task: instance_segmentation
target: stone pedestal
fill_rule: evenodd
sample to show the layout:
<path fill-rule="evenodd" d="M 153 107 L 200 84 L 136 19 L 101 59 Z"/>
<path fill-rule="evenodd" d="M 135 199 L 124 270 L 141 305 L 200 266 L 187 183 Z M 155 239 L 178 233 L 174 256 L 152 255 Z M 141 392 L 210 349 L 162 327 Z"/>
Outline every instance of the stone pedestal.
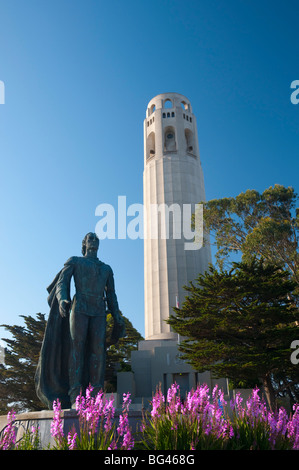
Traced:
<path fill-rule="evenodd" d="M 15 427 L 17 432 L 16 441 L 20 440 L 26 431 L 31 431 L 32 426 L 33 426 L 39 429 L 40 444 L 41 448 L 45 450 L 52 447 L 55 442 L 51 434 L 51 425 L 53 418 L 53 411 L 45 410 L 37 412 L 32 412 L 17 414 L 15 422 Z M 63 430 L 65 437 L 75 426 L 76 431 L 79 432 L 79 421 L 77 411 L 73 409 L 68 409 L 61 412 L 63 423 Z M 133 433 L 137 430 L 141 423 L 142 417 L 142 411 L 130 410 L 129 413 L 129 423 Z M 0 435 L 7 424 L 7 416 L 0 416 Z M 116 408 L 114 420 L 117 426 L 119 421 L 119 417 L 122 412 L 121 408 Z"/>
<path fill-rule="evenodd" d="M 54 441 L 51 435 L 51 423 L 53 419 L 53 411 L 48 410 L 44 410 L 37 412 L 29 412 L 16 415 L 15 426 L 17 431 L 16 438 L 18 442 L 27 431 L 31 431 L 32 426 L 39 429 L 39 433 L 41 445 L 42 448 L 45 449 L 54 445 Z M 71 430 L 74 425 L 77 430 L 78 428 L 78 418 L 76 410 L 69 409 L 71 410 L 62 410 L 63 426 L 65 436 Z M 0 416 L 0 433 L 7 424 L 7 416 Z"/>

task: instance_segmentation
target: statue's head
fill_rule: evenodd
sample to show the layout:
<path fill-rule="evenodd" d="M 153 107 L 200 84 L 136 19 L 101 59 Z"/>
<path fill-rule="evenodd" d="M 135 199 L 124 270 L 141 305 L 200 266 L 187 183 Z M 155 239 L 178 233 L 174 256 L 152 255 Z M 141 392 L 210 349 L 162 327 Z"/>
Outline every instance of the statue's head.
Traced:
<path fill-rule="evenodd" d="M 82 241 L 82 253 L 84 257 L 85 255 L 87 250 L 90 249 L 97 251 L 99 246 L 99 239 L 95 233 L 90 232 L 86 234 L 86 235 Z"/>

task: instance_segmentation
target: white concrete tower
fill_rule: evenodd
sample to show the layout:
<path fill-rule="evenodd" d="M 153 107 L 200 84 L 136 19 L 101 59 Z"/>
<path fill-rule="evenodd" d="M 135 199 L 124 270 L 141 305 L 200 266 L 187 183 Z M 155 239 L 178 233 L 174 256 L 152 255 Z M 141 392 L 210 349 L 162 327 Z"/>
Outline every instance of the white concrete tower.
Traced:
<path fill-rule="evenodd" d="M 143 179 L 145 217 L 144 224 L 144 266 L 145 292 L 145 340 L 177 340 L 177 336 L 165 321 L 173 312 L 177 299 L 181 305 L 187 294 L 183 287 L 207 269 L 211 259 L 210 247 L 206 246 L 198 250 L 185 250 L 186 239 L 183 232 L 183 217 L 192 205 L 192 213 L 196 204 L 205 200 L 204 181 L 199 152 L 196 119 L 192 111 L 191 104 L 187 98 L 177 93 L 166 93 L 155 96 L 149 103 L 144 124 L 144 172 Z M 156 207 L 162 208 L 161 204 L 165 206 L 160 215 L 153 220 L 151 208 Z M 181 233 L 173 233 L 173 227 L 177 227 L 179 214 L 181 218 Z M 180 206 L 180 213 L 173 211 L 173 204 Z M 154 226 L 158 222 L 158 237 L 153 236 L 155 233 Z M 165 229 L 165 223 L 170 220 L 169 229 L 169 235 Z M 174 212 L 176 218 L 171 217 Z"/>

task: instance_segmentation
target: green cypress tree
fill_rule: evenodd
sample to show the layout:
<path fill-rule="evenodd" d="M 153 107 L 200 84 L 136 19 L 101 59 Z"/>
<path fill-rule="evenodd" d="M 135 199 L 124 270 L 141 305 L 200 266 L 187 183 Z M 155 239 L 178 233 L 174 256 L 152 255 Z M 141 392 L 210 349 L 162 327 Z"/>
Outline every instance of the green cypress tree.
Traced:
<path fill-rule="evenodd" d="M 115 344 L 111 342 L 110 338 L 113 327 L 113 319 L 111 314 L 108 314 L 107 319 L 107 331 L 106 350 L 107 354 L 105 380 L 105 390 L 108 392 L 112 392 L 116 391 L 117 379 L 117 372 L 124 371 L 130 371 L 131 369 L 130 360 L 132 350 L 137 350 L 139 341 L 143 339 L 142 335 L 135 329 L 130 321 L 124 315 L 123 317 L 125 321 L 126 335 Z"/>
<path fill-rule="evenodd" d="M 184 337 L 180 347 L 184 357 L 198 371 L 210 371 L 217 377 L 226 377 L 234 381 L 249 381 L 263 384 L 270 406 L 275 408 L 274 373 L 290 372 L 291 342 L 299 338 L 298 320 L 299 312 L 292 294 L 296 286 L 289 273 L 274 265 L 264 264 L 262 260 L 254 259 L 248 262 L 234 263 L 231 271 L 218 271 L 212 267 L 205 274 L 198 277 L 197 285 L 191 284 L 186 289 L 188 296 L 180 309 L 176 308 L 168 321 L 174 330 Z"/>
<path fill-rule="evenodd" d="M 3 339 L 7 344 L 7 348 L 5 348 L 5 364 L 2 364 L 0 371 L 0 408 L 1 412 L 6 412 L 9 408 L 13 407 L 16 412 L 28 410 L 33 411 L 45 408 L 35 394 L 34 378 L 44 332 L 46 324 L 45 315 L 38 313 L 36 319 L 31 316 L 21 316 L 24 320 L 26 326 L 8 325 L 1 325 L 12 334 L 12 339 Z"/>
<path fill-rule="evenodd" d="M 5 349 L 5 363 L 0 365 L 0 414 L 5 414 L 12 407 L 16 412 L 33 411 L 38 411 L 45 408 L 36 395 L 34 379 L 35 374 L 46 325 L 45 314 L 38 313 L 34 319 L 32 316 L 21 316 L 24 320 L 26 326 L 21 326 L 15 325 L 11 326 L 6 324 L 2 325 L 11 335 L 13 339 L 7 339 L 3 338 L 7 345 Z M 130 370 L 130 359 L 131 351 L 137 348 L 138 342 L 142 337 L 125 316 L 126 336 L 122 338 L 115 344 L 111 343 L 110 338 L 113 326 L 113 320 L 111 314 L 107 315 L 107 338 L 106 349 L 107 353 L 106 362 L 106 374 L 105 391 L 111 392 L 116 390 L 116 384 L 117 370 Z"/>

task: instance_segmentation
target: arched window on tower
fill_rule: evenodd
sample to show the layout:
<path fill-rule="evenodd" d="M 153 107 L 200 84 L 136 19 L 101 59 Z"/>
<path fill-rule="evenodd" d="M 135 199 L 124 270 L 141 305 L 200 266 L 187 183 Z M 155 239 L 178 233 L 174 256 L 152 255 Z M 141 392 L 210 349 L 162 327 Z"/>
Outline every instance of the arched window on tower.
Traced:
<path fill-rule="evenodd" d="M 146 155 L 148 160 L 151 156 L 152 158 L 155 154 L 155 134 L 156 133 L 152 132 L 148 135 L 147 140 L 147 153 Z"/>
<path fill-rule="evenodd" d="M 169 126 L 170 127 L 165 128 L 164 135 L 164 150 L 167 151 L 176 151 L 176 141 L 175 130 L 174 128 Z"/>
<path fill-rule="evenodd" d="M 164 102 L 164 106 L 163 107 L 167 109 L 174 107 L 173 106 L 172 101 L 170 99 L 166 99 Z"/>
<path fill-rule="evenodd" d="M 194 136 L 193 132 L 189 129 L 185 129 L 185 130 L 186 148 L 187 152 L 193 154 L 194 154 L 195 150 L 194 145 Z"/>
<path fill-rule="evenodd" d="M 156 108 L 155 104 L 153 104 L 150 109 L 150 115 L 154 112 Z"/>

